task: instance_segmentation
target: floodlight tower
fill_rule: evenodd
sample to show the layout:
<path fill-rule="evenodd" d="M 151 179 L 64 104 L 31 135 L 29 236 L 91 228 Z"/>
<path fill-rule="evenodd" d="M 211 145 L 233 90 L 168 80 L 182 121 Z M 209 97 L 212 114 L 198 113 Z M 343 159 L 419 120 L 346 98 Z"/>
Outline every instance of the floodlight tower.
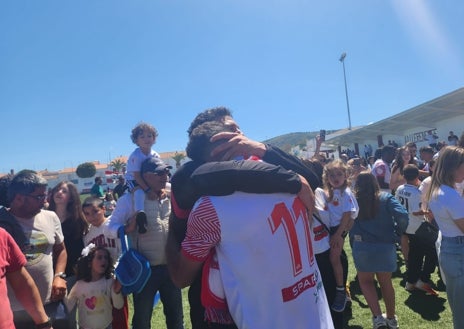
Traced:
<path fill-rule="evenodd" d="M 347 86 L 346 76 L 345 67 L 345 63 L 344 61 L 346 57 L 346 53 L 344 52 L 340 55 L 339 61 L 342 63 L 343 67 L 344 80 L 345 88 L 346 101 L 347 105 L 347 109 L 348 115 L 349 125 L 348 129 L 351 130 L 352 126 L 351 125 L 351 121 L 350 112 L 348 95 Z"/>

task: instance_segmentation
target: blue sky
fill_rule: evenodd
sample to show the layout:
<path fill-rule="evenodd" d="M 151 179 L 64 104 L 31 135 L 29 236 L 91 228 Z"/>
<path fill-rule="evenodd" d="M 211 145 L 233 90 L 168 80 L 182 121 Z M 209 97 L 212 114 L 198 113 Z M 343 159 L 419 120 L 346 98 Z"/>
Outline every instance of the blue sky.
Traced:
<path fill-rule="evenodd" d="M 187 142 L 186 128 L 196 114 L 209 107 L 224 105 L 231 109 L 237 122 L 249 137 L 259 141 L 291 132 L 346 128 L 348 123 L 342 64 L 338 60 L 342 52 L 348 53 L 345 62 L 352 126 L 364 125 L 395 114 L 464 86 L 464 26 L 464 2 L 460 0 L 439 1 L 401 0 L 335 0 L 331 1 L 207 0 L 183 1 L 133 0 L 31 1 L 8 0 L 0 2 L 0 87 L 1 139 L 0 173 L 27 168 L 56 170 L 94 160 L 103 162 L 120 155 L 129 155 L 135 146 L 129 138 L 131 129 L 140 121 L 150 122 L 159 130 L 159 136 L 154 148 L 158 152 L 183 150 Z"/>

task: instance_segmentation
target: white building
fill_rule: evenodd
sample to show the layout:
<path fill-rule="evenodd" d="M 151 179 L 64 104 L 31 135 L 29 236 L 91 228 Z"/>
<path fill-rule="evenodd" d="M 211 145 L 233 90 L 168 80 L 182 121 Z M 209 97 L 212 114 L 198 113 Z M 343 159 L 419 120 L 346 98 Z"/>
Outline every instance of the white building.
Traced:
<path fill-rule="evenodd" d="M 120 173 L 115 171 L 109 164 L 100 164 L 99 161 L 93 161 L 96 168 L 96 172 L 95 176 L 88 178 L 79 178 L 76 173 L 76 168 L 67 168 L 57 171 L 50 172 L 48 171 L 42 171 L 38 172 L 48 181 L 48 186 L 52 188 L 62 181 L 69 181 L 76 185 L 77 188 L 80 193 L 88 193 L 93 185 L 96 177 L 103 177 L 103 182 L 102 187 L 105 191 L 109 189 L 112 190 L 117 183 L 117 179 L 119 175 L 124 174 L 123 172 Z M 159 154 L 162 160 L 173 167 L 171 171 L 172 175 L 174 173 L 178 165 L 182 164 L 189 160 L 186 156 L 177 164 L 173 157 L 180 153 L 181 154 L 185 155 L 185 152 L 165 152 Z M 123 163 L 127 163 L 127 157 L 122 156 L 112 160 L 120 159 Z"/>

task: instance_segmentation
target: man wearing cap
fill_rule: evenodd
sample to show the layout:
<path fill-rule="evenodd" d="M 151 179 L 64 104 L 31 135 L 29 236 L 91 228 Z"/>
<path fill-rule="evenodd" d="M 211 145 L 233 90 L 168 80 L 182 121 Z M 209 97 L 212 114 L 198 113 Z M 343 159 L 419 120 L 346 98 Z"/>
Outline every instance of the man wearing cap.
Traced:
<path fill-rule="evenodd" d="M 178 329 L 183 328 L 183 314 L 181 290 L 174 285 L 169 275 L 166 263 L 165 248 L 168 232 L 168 222 L 170 214 L 170 201 L 165 190 L 169 172 L 172 167 L 155 158 L 149 158 L 142 163 L 141 170 L 142 178 L 150 189 L 145 195 L 144 208 L 147 215 L 146 233 L 141 234 L 136 228 L 133 193 L 126 193 L 120 198 L 110 219 L 109 229 L 112 235 L 117 236 L 117 229 L 124 224 L 126 234 L 130 237 L 131 247 L 138 250 L 150 261 L 152 273 L 150 278 L 141 292 L 133 295 L 134 309 L 132 324 L 132 329 L 150 328 L 155 294 L 159 291 L 166 318 L 166 328 L 171 329 Z"/>

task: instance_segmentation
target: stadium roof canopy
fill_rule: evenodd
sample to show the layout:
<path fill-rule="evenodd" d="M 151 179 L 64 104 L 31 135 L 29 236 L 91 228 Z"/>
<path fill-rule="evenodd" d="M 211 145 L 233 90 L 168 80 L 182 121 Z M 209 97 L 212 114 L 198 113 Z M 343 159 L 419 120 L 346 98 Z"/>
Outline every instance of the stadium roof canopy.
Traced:
<path fill-rule="evenodd" d="M 346 129 L 338 131 L 328 136 L 324 145 L 333 147 L 344 146 L 349 146 L 355 143 L 362 144 L 368 140 L 377 140 L 377 135 L 404 135 L 405 131 L 415 127 L 436 128 L 436 122 L 452 118 L 464 114 L 464 88 L 461 88 L 432 100 L 390 117 L 365 126 L 358 127 L 354 127 L 350 130 Z"/>

